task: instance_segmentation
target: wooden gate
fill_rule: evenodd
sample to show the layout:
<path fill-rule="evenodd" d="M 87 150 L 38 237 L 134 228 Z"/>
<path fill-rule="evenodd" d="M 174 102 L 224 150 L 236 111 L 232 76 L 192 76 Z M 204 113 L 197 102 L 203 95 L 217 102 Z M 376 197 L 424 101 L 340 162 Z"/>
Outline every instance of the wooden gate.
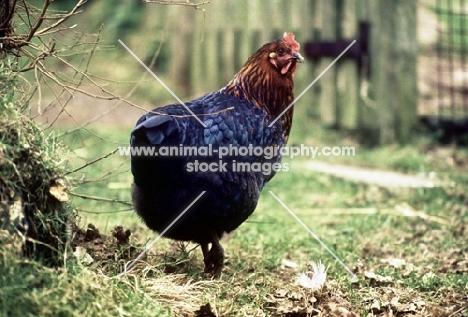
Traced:
<path fill-rule="evenodd" d="M 352 40 L 359 38 L 359 23 L 364 21 L 370 24 L 369 51 L 360 64 L 351 58 L 342 58 L 321 77 L 298 102 L 307 106 L 306 115 L 312 119 L 319 119 L 323 126 L 351 130 L 357 132 L 365 143 L 376 144 L 409 141 L 417 118 L 417 102 L 416 57 L 417 51 L 416 28 L 416 0 L 256 0 L 226 1 L 212 0 L 205 8 L 205 15 L 180 7 L 180 20 L 185 22 L 173 25 L 172 35 L 171 74 L 178 83 L 188 83 L 190 94 L 194 95 L 215 90 L 225 84 L 259 46 L 281 36 L 284 31 L 292 31 L 302 45 L 301 50 L 304 54 L 306 42 L 336 41 L 346 39 Z M 308 58 L 296 76 L 296 95 L 302 91 L 333 61 L 333 57 Z"/>

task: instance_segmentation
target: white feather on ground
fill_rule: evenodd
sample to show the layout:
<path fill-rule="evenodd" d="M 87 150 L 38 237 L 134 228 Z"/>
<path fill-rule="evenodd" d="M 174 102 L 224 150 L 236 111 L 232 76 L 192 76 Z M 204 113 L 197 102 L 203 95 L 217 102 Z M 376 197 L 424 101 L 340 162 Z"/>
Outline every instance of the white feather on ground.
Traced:
<path fill-rule="evenodd" d="M 314 261 L 308 262 L 312 270 L 304 273 L 300 274 L 295 283 L 305 288 L 311 289 L 312 291 L 316 291 L 321 289 L 325 285 L 327 274 L 326 272 L 327 270 L 322 262 L 320 260 L 317 262 L 312 262 Z"/>

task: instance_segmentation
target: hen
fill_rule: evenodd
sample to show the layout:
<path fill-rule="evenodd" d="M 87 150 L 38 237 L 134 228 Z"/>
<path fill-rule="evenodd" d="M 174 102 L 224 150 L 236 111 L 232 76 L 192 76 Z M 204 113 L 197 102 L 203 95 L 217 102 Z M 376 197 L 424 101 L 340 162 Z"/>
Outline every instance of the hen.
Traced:
<path fill-rule="evenodd" d="M 134 151 L 131 158 L 131 168 L 134 178 L 132 197 L 135 210 L 149 228 L 175 240 L 192 241 L 200 244 L 204 256 L 205 272 L 216 276 L 221 273 L 224 263 L 224 251 L 219 241 L 223 234 L 233 231 L 249 217 L 255 209 L 262 189 L 280 167 L 281 156 L 278 150 L 271 155 L 255 155 L 251 152 L 237 154 L 236 149 L 258 148 L 266 151 L 267 147 L 278 149 L 286 144 L 292 124 L 293 108 L 289 108 L 283 115 L 279 116 L 293 101 L 293 75 L 296 69 L 296 63 L 305 61 L 299 52 L 300 45 L 295 41 L 293 33 L 285 33 L 283 38 L 264 45 L 250 57 L 241 69 L 227 85 L 219 90 L 186 103 L 192 114 L 182 104 L 173 104 L 155 109 L 140 118 L 131 134 L 131 146 L 133 150 L 144 147 L 155 149 L 154 155 L 141 155 Z M 206 191 L 169 230 L 163 232 L 202 191 Z M 190 152 L 187 156 L 181 155 L 184 149 L 212 149 L 209 153 Z M 180 151 L 179 155 L 166 156 L 168 148 Z M 220 158 L 219 153 L 223 147 L 231 152 Z"/>

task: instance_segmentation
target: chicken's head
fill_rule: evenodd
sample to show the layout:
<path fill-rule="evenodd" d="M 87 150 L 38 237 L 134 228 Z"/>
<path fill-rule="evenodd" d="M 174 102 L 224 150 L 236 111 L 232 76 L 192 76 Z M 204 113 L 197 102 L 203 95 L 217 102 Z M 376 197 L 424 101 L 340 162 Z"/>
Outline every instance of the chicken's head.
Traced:
<path fill-rule="evenodd" d="M 285 32 L 283 38 L 273 43 L 271 51 L 268 56 L 271 63 L 279 72 L 283 75 L 290 73 L 291 74 L 295 72 L 297 62 L 303 63 L 304 59 L 299 52 L 300 47 L 299 43 L 295 41 L 293 34 Z"/>

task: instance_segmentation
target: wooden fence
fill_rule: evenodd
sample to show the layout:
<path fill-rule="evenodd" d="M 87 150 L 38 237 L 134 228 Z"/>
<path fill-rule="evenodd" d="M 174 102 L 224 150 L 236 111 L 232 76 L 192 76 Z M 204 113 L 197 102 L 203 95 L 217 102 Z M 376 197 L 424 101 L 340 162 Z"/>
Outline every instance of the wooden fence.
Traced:
<path fill-rule="evenodd" d="M 203 6 L 205 13 L 184 7 L 170 7 L 177 12 L 177 21 L 172 23 L 169 42 L 171 47 L 170 74 L 177 83 L 188 85 L 190 94 L 194 95 L 215 90 L 227 83 L 246 60 L 259 46 L 281 36 L 284 31 L 292 31 L 301 45 L 302 54 L 306 42 L 331 41 L 342 39 L 354 39 L 358 37 L 358 26 L 360 21 L 370 21 L 369 60 L 360 68 L 354 60 L 342 58 L 297 102 L 307 109 L 307 117 L 318 118 L 324 127 L 333 127 L 353 131 L 362 136 L 363 141 L 370 144 L 382 144 L 396 142 L 409 142 L 416 121 L 417 107 L 416 56 L 417 52 L 416 25 L 417 0 L 249 0 L 233 1 L 211 0 L 209 4 Z M 299 67 L 296 76 L 296 95 L 308 86 L 333 60 L 332 56 L 318 59 L 306 59 L 306 64 Z"/>

